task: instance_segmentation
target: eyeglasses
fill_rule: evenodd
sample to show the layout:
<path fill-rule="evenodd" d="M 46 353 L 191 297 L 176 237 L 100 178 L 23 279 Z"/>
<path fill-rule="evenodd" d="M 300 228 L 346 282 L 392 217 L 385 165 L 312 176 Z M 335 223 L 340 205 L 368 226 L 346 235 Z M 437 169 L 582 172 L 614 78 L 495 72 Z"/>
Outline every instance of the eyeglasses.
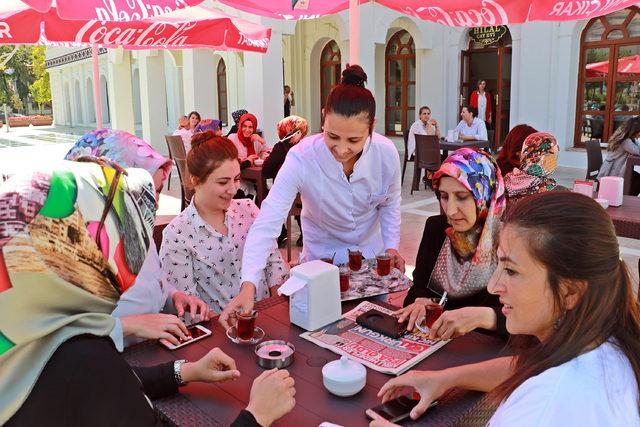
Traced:
<path fill-rule="evenodd" d="M 104 227 L 107 216 L 110 212 L 121 177 L 129 175 L 126 170 L 116 163 L 103 157 L 87 156 L 83 156 L 76 159 L 79 162 L 88 162 L 95 163 L 103 167 L 108 167 L 115 170 L 115 175 L 110 185 L 109 190 L 103 211 L 96 231 L 95 242 L 100 250 L 102 250 L 101 241 L 101 232 Z M 106 268 L 101 272 L 109 278 L 109 282 L 120 296 L 122 292 L 118 286 L 116 278 L 111 270 Z"/>

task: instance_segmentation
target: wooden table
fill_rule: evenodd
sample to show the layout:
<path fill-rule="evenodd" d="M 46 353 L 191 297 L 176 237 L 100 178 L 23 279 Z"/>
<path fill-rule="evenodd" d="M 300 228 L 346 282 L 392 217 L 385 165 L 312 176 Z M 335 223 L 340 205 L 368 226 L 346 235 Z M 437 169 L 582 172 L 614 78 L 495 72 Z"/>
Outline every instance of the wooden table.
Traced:
<path fill-rule="evenodd" d="M 380 401 L 376 395 L 381 386 L 392 377 L 367 368 L 367 386 L 355 396 L 343 398 L 332 395 L 323 387 L 321 369 L 326 362 L 338 359 L 338 355 L 315 345 L 299 337 L 303 330 L 289 323 L 288 301 L 283 297 L 273 297 L 258 303 L 256 307 L 260 313 L 256 322 L 266 333 L 266 339 L 283 339 L 291 342 L 297 347 L 294 362 L 288 369 L 296 382 L 296 408 L 274 425 L 303 427 L 316 426 L 325 421 L 347 426 L 368 426 L 368 421 L 364 413 L 365 409 L 378 405 Z M 218 346 L 235 360 L 242 375 L 237 381 L 210 384 L 194 383 L 182 388 L 180 394 L 153 402 L 157 408 L 177 425 L 229 425 L 237 415 L 248 403 L 249 393 L 253 379 L 264 371 L 255 363 L 254 347 L 233 344 L 216 321 L 211 321 L 208 326 L 214 331 L 212 336 L 172 352 L 153 342 L 145 342 L 127 349 L 123 355 L 131 365 L 150 365 L 180 359 L 197 360 L 212 348 Z M 438 369 L 490 359 L 499 354 L 504 347 L 504 342 L 496 338 L 476 333 L 470 333 L 451 342 L 417 365 L 416 369 Z M 441 404 L 416 422 L 404 425 L 454 425 L 476 405 L 482 393 L 455 390 L 441 399 Z M 352 309 L 357 303 L 343 305 L 344 310 Z"/>
<path fill-rule="evenodd" d="M 241 178 L 247 180 L 254 182 L 256 186 L 256 196 L 254 201 L 257 206 L 260 207 L 262 201 L 266 196 L 266 180 L 263 176 L 262 171 L 262 166 L 252 166 L 247 168 L 246 168 L 241 171 Z"/>
<path fill-rule="evenodd" d="M 606 210 L 609 214 L 615 227 L 617 236 L 636 239 L 640 239 L 640 197 L 624 195 L 622 206 L 617 207 L 609 206 Z"/>

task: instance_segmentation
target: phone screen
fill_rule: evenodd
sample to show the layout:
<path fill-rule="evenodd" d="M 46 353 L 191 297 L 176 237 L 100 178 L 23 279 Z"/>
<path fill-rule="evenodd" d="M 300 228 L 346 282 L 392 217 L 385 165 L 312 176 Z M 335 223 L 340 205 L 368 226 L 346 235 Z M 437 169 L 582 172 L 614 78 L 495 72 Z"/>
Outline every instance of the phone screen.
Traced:
<path fill-rule="evenodd" d="M 208 334 L 208 332 L 199 328 L 194 325 L 195 326 L 188 327 L 187 329 L 189 333 L 190 338 L 187 339 L 192 339 L 200 337 Z"/>
<path fill-rule="evenodd" d="M 397 398 L 373 408 L 372 410 L 390 422 L 395 423 L 403 420 L 409 417 L 412 409 L 419 403 L 419 399 L 415 400 L 408 396 L 401 396 Z M 430 409 L 440 402 L 436 400 L 431 403 L 429 407 Z"/>

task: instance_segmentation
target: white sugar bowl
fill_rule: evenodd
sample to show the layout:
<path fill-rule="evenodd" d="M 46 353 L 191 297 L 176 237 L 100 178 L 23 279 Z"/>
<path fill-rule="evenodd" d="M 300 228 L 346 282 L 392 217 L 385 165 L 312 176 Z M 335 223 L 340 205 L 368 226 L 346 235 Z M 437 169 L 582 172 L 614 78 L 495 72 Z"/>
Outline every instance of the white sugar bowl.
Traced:
<path fill-rule="evenodd" d="M 363 389 L 366 383 L 366 369 L 363 365 L 344 356 L 342 356 L 339 360 L 335 360 L 325 365 L 322 370 L 323 378 L 323 384 L 328 391 L 338 396 L 345 397 L 354 395 Z"/>

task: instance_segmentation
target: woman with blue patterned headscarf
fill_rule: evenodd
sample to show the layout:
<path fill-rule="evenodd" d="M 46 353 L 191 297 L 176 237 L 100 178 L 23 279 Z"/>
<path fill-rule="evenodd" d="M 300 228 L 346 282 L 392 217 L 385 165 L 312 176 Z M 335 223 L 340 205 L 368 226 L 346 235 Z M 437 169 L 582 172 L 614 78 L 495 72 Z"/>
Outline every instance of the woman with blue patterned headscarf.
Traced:
<path fill-rule="evenodd" d="M 478 328 L 506 333 L 504 317 L 501 313 L 498 298 L 488 293 L 486 287 L 497 264 L 496 253 L 497 230 L 506 205 L 504 181 L 494 159 L 486 152 L 463 147 L 447 158 L 433 177 L 433 186 L 440 199 L 442 214 L 428 218 L 418 253 L 413 277 L 414 283 L 404 302 L 406 307 L 398 312 L 402 320 L 409 318 L 408 328 L 412 328 L 424 317 L 428 306 L 432 304 L 431 298 L 440 299 L 446 291 L 448 299 L 445 312 L 431 325 L 430 337 L 447 339 L 462 335 Z"/>

